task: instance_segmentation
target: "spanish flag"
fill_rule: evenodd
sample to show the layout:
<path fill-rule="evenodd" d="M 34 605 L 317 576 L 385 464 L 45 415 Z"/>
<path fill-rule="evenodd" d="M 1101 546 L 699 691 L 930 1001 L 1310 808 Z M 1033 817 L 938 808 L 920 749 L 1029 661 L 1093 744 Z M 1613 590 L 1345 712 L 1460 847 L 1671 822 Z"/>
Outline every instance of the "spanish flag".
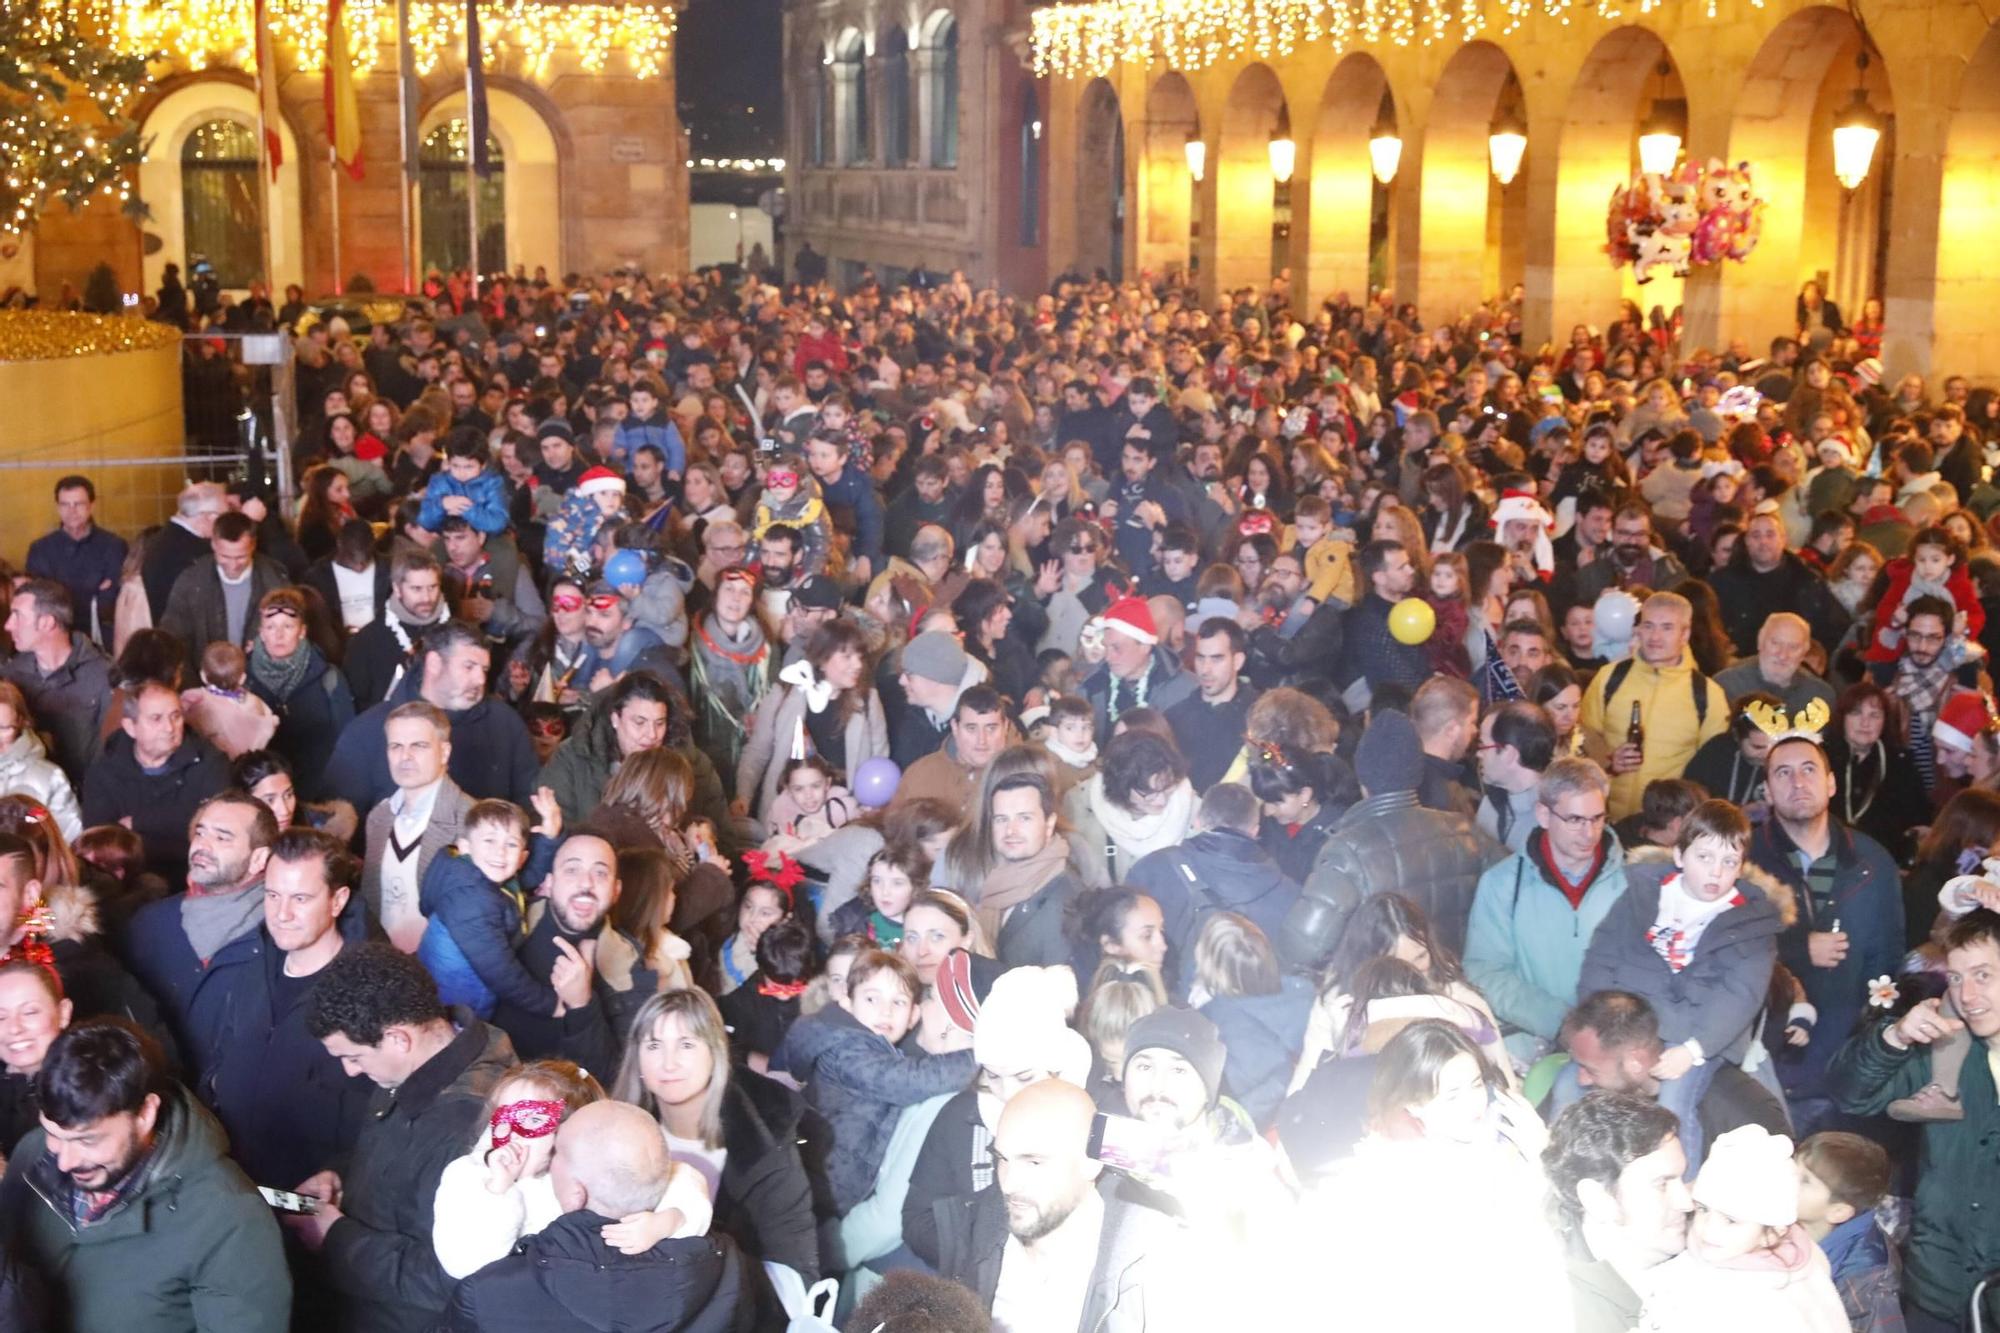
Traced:
<path fill-rule="evenodd" d="M 345 167 L 351 177 L 358 180 L 363 176 L 361 127 L 354 77 L 354 67 L 343 23 L 345 0 L 329 0 L 327 7 L 327 51 L 324 82 L 324 96 L 328 136 L 336 163 Z"/>
<path fill-rule="evenodd" d="M 281 116 L 277 94 L 278 72 L 268 20 L 266 0 L 255 0 L 255 33 L 260 122 L 265 140 L 265 149 L 271 181 L 276 182 L 283 157 L 280 130 Z"/>

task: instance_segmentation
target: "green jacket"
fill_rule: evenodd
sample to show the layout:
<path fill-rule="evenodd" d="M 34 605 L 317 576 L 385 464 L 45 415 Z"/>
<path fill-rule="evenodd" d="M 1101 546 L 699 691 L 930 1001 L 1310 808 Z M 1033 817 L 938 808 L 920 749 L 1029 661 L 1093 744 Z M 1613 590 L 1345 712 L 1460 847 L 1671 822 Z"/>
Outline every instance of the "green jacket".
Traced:
<path fill-rule="evenodd" d="M 538 782 L 552 789 L 562 811 L 566 829 L 576 827 L 598 808 L 603 791 L 620 763 L 618 743 L 605 698 L 594 700 L 577 729 L 555 752 L 543 769 Z M 722 841 L 729 838 L 728 802 L 712 761 L 688 740 L 671 747 L 690 763 L 695 778 L 688 815 L 710 819 Z"/>
<path fill-rule="evenodd" d="M 59 1177 L 39 1127 L 22 1139 L 0 1188 L 0 1223 L 14 1251 L 45 1278 L 66 1310 L 65 1326 L 77 1333 L 179 1333 L 226 1329 L 233 1333 L 284 1333 L 289 1325 L 292 1287 L 277 1225 L 271 1211 L 239 1168 L 225 1156 L 225 1133 L 213 1116 L 176 1083 L 162 1102 L 145 1184 L 101 1220 L 80 1228 L 72 1224 L 60 1200 Z"/>
<path fill-rule="evenodd" d="M 1983 1051 L 1975 1049 L 1961 1068 L 1959 1096 L 1966 1115 L 1962 1120 L 1924 1124 L 1913 1220 L 1902 1281 L 1905 1298 L 1939 1319 L 1964 1320 L 1974 1285 L 1986 1274 L 2000 1268 L 2000 1156 L 1991 1147 L 2000 1131 L 2000 1108 L 1992 1071 Z M 1912 1095 L 1931 1081 L 1931 1054 L 1924 1046 L 1898 1052 L 1884 1041 L 1885 1020 L 1851 1039 L 1833 1060 L 1830 1077 L 1842 1110 L 1858 1115 L 1881 1115 L 1891 1101 Z M 1986 1308 L 1990 1320 L 1998 1303 L 1990 1297 Z"/>

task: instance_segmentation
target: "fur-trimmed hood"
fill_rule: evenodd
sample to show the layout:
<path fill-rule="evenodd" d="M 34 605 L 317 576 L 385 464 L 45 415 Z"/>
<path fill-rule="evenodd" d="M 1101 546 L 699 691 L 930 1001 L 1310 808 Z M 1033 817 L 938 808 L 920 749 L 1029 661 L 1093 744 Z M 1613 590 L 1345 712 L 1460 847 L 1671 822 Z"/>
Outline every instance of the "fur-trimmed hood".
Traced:
<path fill-rule="evenodd" d="M 95 894 L 85 886 L 59 885 L 44 889 L 43 901 L 50 913 L 49 942 L 86 942 L 101 934 L 98 904 Z"/>
<path fill-rule="evenodd" d="M 1790 887 L 1750 861 L 1746 854 L 1738 880 L 1738 889 L 1746 894 L 1754 890 L 1768 901 L 1775 910 L 1783 928 L 1790 928 L 1798 919 L 1796 896 Z M 1625 860 L 1628 883 L 1655 889 L 1677 871 L 1671 849 L 1647 846 L 1627 850 Z"/>

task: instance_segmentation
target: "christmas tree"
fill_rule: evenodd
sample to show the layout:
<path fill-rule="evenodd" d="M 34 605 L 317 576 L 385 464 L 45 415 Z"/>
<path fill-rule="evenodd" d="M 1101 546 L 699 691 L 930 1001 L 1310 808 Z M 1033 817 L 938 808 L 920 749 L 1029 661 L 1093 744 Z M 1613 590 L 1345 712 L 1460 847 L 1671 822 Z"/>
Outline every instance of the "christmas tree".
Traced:
<path fill-rule="evenodd" d="M 42 214 L 59 199 L 74 211 L 93 197 L 118 199 L 127 215 L 143 219 L 147 211 L 133 190 L 129 168 L 141 161 L 145 146 L 126 112 L 146 77 L 146 56 L 115 52 L 77 22 L 75 11 L 59 0 L 0 0 L 0 234 L 32 232 Z"/>

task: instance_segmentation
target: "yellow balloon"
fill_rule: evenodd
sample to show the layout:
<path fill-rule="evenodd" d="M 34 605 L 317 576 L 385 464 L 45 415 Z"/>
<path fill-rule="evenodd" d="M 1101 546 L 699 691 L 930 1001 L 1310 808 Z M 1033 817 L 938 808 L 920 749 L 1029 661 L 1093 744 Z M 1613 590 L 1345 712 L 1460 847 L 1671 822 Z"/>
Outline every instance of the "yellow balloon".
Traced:
<path fill-rule="evenodd" d="M 1435 629 L 1436 619 L 1434 610 L 1421 598 L 1407 597 L 1392 607 L 1388 620 L 1391 633 L 1398 641 L 1407 645 L 1420 645 L 1428 641 Z"/>

